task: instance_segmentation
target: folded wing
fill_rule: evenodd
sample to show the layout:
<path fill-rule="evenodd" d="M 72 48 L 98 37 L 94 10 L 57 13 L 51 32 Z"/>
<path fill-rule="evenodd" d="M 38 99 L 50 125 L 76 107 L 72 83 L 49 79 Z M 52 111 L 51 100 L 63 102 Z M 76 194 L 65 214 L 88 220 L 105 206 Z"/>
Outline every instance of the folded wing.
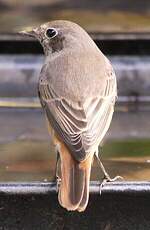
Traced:
<path fill-rule="evenodd" d="M 51 125 L 63 141 L 67 146 L 73 156 L 77 161 L 81 161 L 87 158 L 90 153 L 96 151 L 99 145 L 106 133 L 109 127 L 112 117 L 114 109 L 114 105 L 116 97 L 116 78 L 114 73 L 112 69 L 108 71 L 108 77 L 106 80 L 104 94 L 97 97 L 88 98 L 84 101 L 72 101 L 68 98 L 62 98 L 55 90 L 51 88 L 47 81 L 43 81 L 39 83 L 39 94 L 42 106 L 43 106 L 46 112 L 47 117 Z"/>

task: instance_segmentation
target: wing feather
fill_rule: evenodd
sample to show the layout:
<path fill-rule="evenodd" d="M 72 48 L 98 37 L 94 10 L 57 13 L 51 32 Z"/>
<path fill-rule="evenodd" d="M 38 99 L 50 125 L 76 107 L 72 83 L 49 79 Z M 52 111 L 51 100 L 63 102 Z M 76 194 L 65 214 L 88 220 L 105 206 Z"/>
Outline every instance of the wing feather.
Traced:
<path fill-rule="evenodd" d="M 102 140 L 106 133 L 109 127 L 112 117 L 114 109 L 114 105 L 116 97 L 116 87 L 116 79 L 113 70 L 111 70 L 110 75 L 108 72 L 108 77 L 106 80 L 104 94 L 97 97 L 90 98 L 83 102 L 79 101 L 80 102 L 71 101 L 67 98 L 63 98 L 56 93 L 50 86 L 47 82 L 43 82 L 39 84 L 39 88 L 40 96 L 41 103 L 45 110 L 49 121 L 55 130 L 62 139 L 69 149 L 76 160 L 81 161 L 87 158 L 88 154 L 92 151 L 96 151 L 98 146 Z"/>

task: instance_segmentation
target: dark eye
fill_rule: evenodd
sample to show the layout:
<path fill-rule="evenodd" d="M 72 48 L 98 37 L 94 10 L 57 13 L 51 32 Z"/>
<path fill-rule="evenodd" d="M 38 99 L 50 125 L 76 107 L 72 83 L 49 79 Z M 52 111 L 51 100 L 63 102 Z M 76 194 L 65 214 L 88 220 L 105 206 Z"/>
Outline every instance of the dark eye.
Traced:
<path fill-rule="evenodd" d="M 46 36 L 49 38 L 52 38 L 56 36 L 57 35 L 57 31 L 56 30 L 52 28 L 48 28 L 46 32 Z"/>

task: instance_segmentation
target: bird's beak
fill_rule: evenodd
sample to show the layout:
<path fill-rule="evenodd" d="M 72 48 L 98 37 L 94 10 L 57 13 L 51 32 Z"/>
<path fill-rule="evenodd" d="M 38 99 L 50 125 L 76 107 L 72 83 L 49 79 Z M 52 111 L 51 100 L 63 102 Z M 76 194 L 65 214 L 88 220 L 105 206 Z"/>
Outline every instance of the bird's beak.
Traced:
<path fill-rule="evenodd" d="M 19 32 L 19 34 L 23 35 L 24 36 L 32 37 L 36 37 L 36 34 L 34 29 L 30 30 L 24 30 Z"/>

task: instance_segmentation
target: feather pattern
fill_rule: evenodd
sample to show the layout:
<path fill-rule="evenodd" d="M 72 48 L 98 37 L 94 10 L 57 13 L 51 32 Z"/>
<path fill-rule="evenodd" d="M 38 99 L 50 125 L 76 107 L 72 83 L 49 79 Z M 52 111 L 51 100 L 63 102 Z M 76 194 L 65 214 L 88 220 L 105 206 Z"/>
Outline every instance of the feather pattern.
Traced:
<path fill-rule="evenodd" d="M 114 109 L 114 105 L 116 97 L 117 88 L 116 83 L 116 79 L 115 74 L 110 64 L 107 63 L 108 68 L 106 73 L 107 77 L 105 80 L 105 86 L 104 93 L 98 96 L 94 96 L 87 99 L 83 101 L 73 101 L 63 97 L 56 92 L 50 85 L 47 81 L 43 81 L 39 83 L 39 91 L 41 102 L 46 112 L 48 119 L 52 126 L 67 146 L 74 158 L 78 161 L 82 161 L 86 159 L 91 152 L 95 152 L 98 146 L 102 140 L 106 133 L 109 127 L 112 117 Z"/>

